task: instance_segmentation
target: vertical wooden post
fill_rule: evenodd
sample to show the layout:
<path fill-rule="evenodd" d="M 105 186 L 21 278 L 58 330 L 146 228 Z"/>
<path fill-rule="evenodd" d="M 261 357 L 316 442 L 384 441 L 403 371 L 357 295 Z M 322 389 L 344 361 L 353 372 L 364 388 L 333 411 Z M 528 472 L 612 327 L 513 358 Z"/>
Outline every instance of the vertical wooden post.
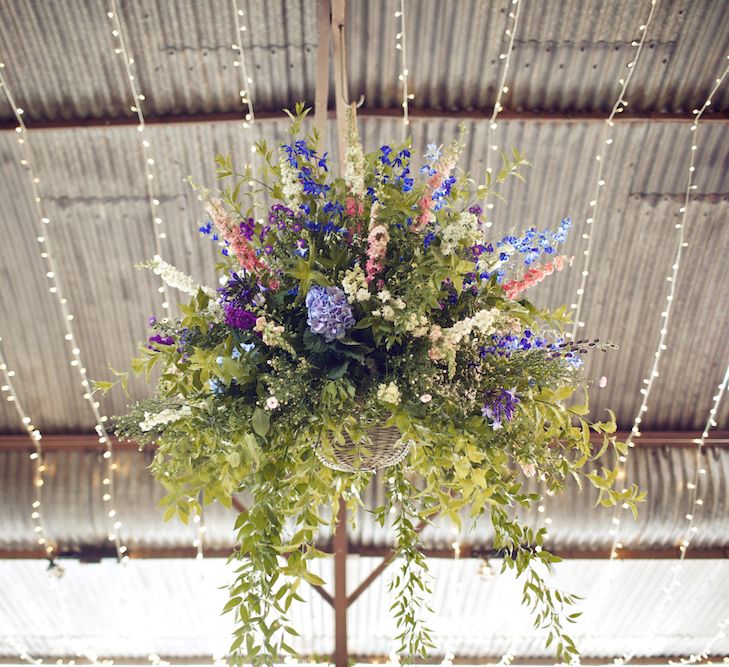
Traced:
<path fill-rule="evenodd" d="M 346 585 L 346 568 L 348 549 L 348 542 L 346 520 L 346 502 L 340 497 L 336 530 L 333 537 L 335 580 L 334 610 L 335 616 L 335 640 L 334 663 L 335 667 L 347 667 L 348 660 L 347 637 L 347 609 L 348 603 Z"/>
<path fill-rule="evenodd" d="M 322 145 L 326 145 L 326 125 L 328 106 L 329 82 L 329 57 L 331 22 L 331 0 L 319 0 L 318 16 L 319 30 L 316 63 L 316 83 L 315 90 L 314 123 L 321 136 Z"/>
<path fill-rule="evenodd" d="M 346 67 L 345 26 L 345 14 L 346 0 L 332 0 L 332 12 L 331 23 L 335 81 L 335 103 L 337 122 L 339 156 L 338 154 L 339 175 L 344 176 L 344 157 L 346 152 L 347 110 L 349 97 Z"/>

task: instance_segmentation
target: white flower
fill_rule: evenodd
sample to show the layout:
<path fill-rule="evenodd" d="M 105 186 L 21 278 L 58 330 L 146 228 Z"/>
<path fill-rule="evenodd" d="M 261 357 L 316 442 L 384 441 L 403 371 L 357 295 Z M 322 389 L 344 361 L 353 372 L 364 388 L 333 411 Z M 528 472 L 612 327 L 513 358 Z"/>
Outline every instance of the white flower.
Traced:
<path fill-rule="evenodd" d="M 179 420 L 185 417 L 191 416 L 192 412 L 190 406 L 186 405 L 176 410 L 168 408 L 163 410 L 156 414 L 145 411 L 144 416 L 144 420 L 139 423 L 140 429 L 145 432 L 151 431 L 156 428 Z"/>
<path fill-rule="evenodd" d="M 405 309 L 406 305 L 406 303 L 399 297 L 397 298 L 396 298 L 394 302 L 394 306 L 398 309 L 401 310 Z"/>
<path fill-rule="evenodd" d="M 442 230 L 440 235 L 441 239 L 441 244 L 440 248 L 444 255 L 449 255 L 454 253 L 462 242 L 468 245 L 473 245 L 482 240 L 482 232 L 480 228 L 477 216 L 469 212 L 462 212 L 457 219 L 451 221 Z"/>
<path fill-rule="evenodd" d="M 359 288 L 355 294 L 355 299 L 360 302 L 369 301 L 371 297 L 371 294 L 367 288 Z"/>
<path fill-rule="evenodd" d="M 382 289 L 377 295 L 380 300 L 384 303 L 385 303 L 391 299 L 391 293 L 386 289 Z"/>
<path fill-rule="evenodd" d="M 204 293 L 211 298 L 216 299 L 218 295 L 216 290 L 209 287 L 202 286 L 195 281 L 192 277 L 180 271 L 175 267 L 161 259 L 160 255 L 155 255 L 153 259 L 140 265 L 145 268 L 149 268 L 165 282 L 169 286 L 182 292 L 192 296 L 196 295 L 199 289 L 203 289 Z"/>
<path fill-rule="evenodd" d="M 393 308 L 389 305 L 385 305 L 382 309 L 382 318 L 389 321 L 393 321 L 395 316 L 395 312 Z"/>
<path fill-rule="evenodd" d="M 471 318 L 473 322 L 473 327 L 480 331 L 483 334 L 489 334 L 493 332 L 494 328 L 494 324 L 499 313 L 497 309 L 493 308 L 491 309 L 483 309 L 474 314 L 475 315 Z"/>
<path fill-rule="evenodd" d="M 381 402 L 396 405 L 400 404 L 400 392 L 397 386 L 393 381 L 388 384 L 380 383 L 377 392 L 377 397 Z"/>
<path fill-rule="evenodd" d="M 420 401 L 425 404 L 429 403 L 432 399 L 432 395 L 428 393 L 427 393 L 420 396 Z"/>
<path fill-rule="evenodd" d="M 357 264 L 346 272 L 342 280 L 342 288 L 347 295 L 347 299 L 349 303 L 356 301 L 368 301 L 371 296 L 367 287 L 366 277 L 360 265 Z"/>
<path fill-rule="evenodd" d="M 279 402 L 276 396 L 271 396 L 267 398 L 265 405 L 267 410 L 274 410 L 279 406 Z"/>
<path fill-rule="evenodd" d="M 362 147 L 356 135 L 349 137 L 349 144 L 345 156 L 345 162 L 344 179 L 349 191 L 352 195 L 361 199 L 365 196 L 366 192 L 364 171 L 365 173 L 365 161 Z"/>
<path fill-rule="evenodd" d="M 301 199 L 303 194 L 303 186 L 298 177 L 296 170 L 289 164 L 288 159 L 281 149 L 279 165 L 284 199 L 287 206 L 292 209 L 296 210 L 301 203 Z"/>
<path fill-rule="evenodd" d="M 412 334 L 416 338 L 425 336 L 428 332 L 428 320 L 426 316 L 421 314 L 419 315 L 415 313 L 410 313 L 405 322 L 405 329 Z"/>

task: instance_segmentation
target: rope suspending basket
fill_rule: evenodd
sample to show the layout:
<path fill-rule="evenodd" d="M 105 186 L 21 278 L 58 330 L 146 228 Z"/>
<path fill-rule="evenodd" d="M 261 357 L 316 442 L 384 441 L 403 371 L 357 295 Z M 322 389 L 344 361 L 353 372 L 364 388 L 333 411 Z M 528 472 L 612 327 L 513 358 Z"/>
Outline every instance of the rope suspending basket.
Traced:
<path fill-rule="evenodd" d="M 354 442 L 345 432 L 343 444 L 333 440 L 330 444 L 322 445 L 320 441 L 315 447 L 316 456 L 322 464 L 334 470 L 353 473 L 364 472 L 371 472 L 398 464 L 403 460 L 408 453 L 413 441 L 404 439 L 396 428 L 378 426 L 367 430 L 359 442 Z"/>

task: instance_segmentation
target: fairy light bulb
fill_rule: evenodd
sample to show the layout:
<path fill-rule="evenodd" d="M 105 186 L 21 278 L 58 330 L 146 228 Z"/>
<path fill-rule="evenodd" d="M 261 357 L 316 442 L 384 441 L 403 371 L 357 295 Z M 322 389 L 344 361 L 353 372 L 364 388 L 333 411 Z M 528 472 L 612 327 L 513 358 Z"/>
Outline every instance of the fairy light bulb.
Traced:
<path fill-rule="evenodd" d="M 623 110 L 627 103 L 624 97 L 631 81 L 641 54 L 647 34 L 647 28 L 651 23 L 655 8 L 655 2 L 652 2 L 649 14 L 645 24 L 641 26 L 642 35 L 637 44 L 637 50 L 628 66 L 628 73 L 624 78 L 620 78 L 618 82 L 621 87 L 617 99 L 604 123 L 600 144 L 608 152 L 614 141 L 611 130 L 614 126 L 615 115 Z M 577 330 L 582 327 L 581 314 L 591 262 L 591 254 L 594 238 L 594 228 L 589 234 L 582 237 L 587 241 L 579 286 L 576 291 L 577 297 L 573 315 L 573 326 L 571 331 L 566 333 L 566 337 L 573 339 L 577 336 Z M 598 162 L 598 170 L 593 198 L 589 203 L 590 214 L 584 222 L 588 225 L 594 225 L 599 218 L 599 205 L 601 201 L 601 191 L 606 184 L 604 173 L 605 158 L 600 154 L 595 157 Z"/>

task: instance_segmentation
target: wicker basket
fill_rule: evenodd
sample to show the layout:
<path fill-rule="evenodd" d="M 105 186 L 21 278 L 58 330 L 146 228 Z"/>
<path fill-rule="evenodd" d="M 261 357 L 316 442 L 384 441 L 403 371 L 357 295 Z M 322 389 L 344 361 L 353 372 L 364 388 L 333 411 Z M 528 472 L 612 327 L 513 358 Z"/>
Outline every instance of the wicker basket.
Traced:
<path fill-rule="evenodd" d="M 412 441 L 403 439 L 399 431 L 395 428 L 375 427 L 367 430 L 367 438 L 355 444 L 345 432 L 345 444 L 335 442 L 325 451 L 319 444 L 315 448 L 316 456 L 324 465 L 334 470 L 353 473 L 362 472 L 370 472 L 398 464 L 403 460 L 409 451 Z"/>

